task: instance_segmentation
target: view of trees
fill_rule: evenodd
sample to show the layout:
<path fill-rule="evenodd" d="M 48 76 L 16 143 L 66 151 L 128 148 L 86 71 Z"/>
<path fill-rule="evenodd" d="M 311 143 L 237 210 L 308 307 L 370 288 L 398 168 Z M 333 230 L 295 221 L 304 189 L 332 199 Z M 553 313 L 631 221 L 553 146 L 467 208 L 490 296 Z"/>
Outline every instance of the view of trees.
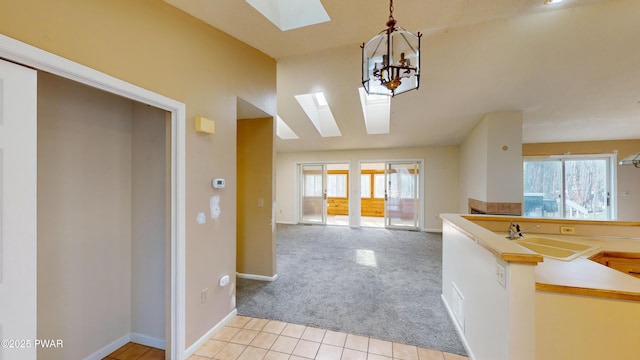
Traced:
<path fill-rule="evenodd" d="M 533 160 L 524 160 L 524 215 L 529 216 L 604 219 L 609 218 L 608 162 L 608 158 L 569 158 L 565 159 Z"/>

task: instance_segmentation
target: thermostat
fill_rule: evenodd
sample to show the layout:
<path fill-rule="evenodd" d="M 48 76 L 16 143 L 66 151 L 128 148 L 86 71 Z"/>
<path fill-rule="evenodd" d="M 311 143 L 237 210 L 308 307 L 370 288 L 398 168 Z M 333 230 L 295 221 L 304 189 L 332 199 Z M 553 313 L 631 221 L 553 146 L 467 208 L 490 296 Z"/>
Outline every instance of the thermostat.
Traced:
<path fill-rule="evenodd" d="M 212 182 L 213 188 L 224 188 L 225 186 L 225 179 L 221 178 L 214 178 Z"/>

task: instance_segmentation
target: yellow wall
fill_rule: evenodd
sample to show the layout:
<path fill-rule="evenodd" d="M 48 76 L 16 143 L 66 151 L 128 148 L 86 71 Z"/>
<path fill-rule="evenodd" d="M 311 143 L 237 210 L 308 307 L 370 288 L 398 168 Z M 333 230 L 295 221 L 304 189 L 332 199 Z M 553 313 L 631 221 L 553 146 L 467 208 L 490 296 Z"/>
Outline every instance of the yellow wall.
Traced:
<path fill-rule="evenodd" d="M 621 140 L 619 141 L 602 141 L 580 142 L 552 143 L 523 144 L 522 149 L 523 156 L 527 156 L 569 154 L 590 154 L 605 153 L 610 154 L 616 152 L 618 161 L 630 155 L 640 151 L 640 140 Z M 617 185 L 618 219 L 626 221 L 640 221 L 640 170 L 631 165 L 617 165 Z"/>
<path fill-rule="evenodd" d="M 234 279 L 235 270 L 236 194 L 236 154 L 236 128 L 237 96 L 271 115 L 275 115 L 276 71 L 275 60 L 159 0 L 113 0 L 105 1 L 59 0 L 53 1 L 22 0 L 2 2 L 0 6 L 0 33 L 187 104 L 186 176 L 186 345 L 192 344 L 231 311 L 229 289 L 217 286 L 218 277 L 228 273 Z M 213 193 L 210 180 L 215 177 L 225 177 L 227 185 L 221 199 L 222 215 L 202 225 L 196 225 L 197 212 L 207 211 L 209 198 Z M 211 136 L 197 134 L 193 127 L 193 119 L 198 114 L 216 120 L 216 134 Z M 200 303 L 200 290 L 209 288 L 208 302 Z"/>
<path fill-rule="evenodd" d="M 273 117 L 262 119 L 247 119 L 238 121 L 238 167 L 237 226 L 237 272 L 244 274 L 272 277 L 276 275 L 275 248 L 275 233 L 272 223 L 272 213 L 274 194 L 273 174 L 274 170 L 274 152 L 273 143 L 275 128 Z"/>

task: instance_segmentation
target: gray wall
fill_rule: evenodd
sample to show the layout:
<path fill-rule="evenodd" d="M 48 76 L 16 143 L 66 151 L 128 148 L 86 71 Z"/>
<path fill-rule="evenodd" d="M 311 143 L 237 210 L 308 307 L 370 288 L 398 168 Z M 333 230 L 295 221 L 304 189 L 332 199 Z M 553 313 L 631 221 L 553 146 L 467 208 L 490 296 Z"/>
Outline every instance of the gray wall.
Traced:
<path fill-rule="evenodd" d="M 57 359 L 84 358 L 116 340 L 135 332 L 147 332 L 146 336 L 164 338 L 166 215 L 164 162 L 164 139 L 165 119 L 163 114 L 157 122 L 160 129 L 151 130 L 152 111 L 142 111 L 129 100 L 115 96 L 44 73 L 39 73 L 38 98 L 38 337 L 46 339 L 64 339 L 64 349 L 39 349 L 38 358 Z M 146 113 L 137 125 L 150 127 L 133 135 L 134 113 Z M 138 141 L 142 134 L 155 136 L 161 140 Z M 153 316 L 140 311 L 143 306 L 154 312 Z M 157 326 L 163 326 L 154 332 L 146 330 Z M 153 317 L 160 318 L 146 324 Z M 152 146 L 163 151 L 152 150 Z"/>

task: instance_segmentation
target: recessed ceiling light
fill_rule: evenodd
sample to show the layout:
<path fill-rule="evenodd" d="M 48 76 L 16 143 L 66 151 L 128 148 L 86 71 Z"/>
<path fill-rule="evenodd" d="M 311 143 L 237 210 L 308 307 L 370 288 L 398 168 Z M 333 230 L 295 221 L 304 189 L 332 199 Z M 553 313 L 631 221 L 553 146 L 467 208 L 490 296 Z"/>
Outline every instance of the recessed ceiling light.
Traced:
<path fill-rule="evenodd" d="M 303 1 L 297 0 L 245 0 L 254 8 L 281 30 L 285 31 L 330 21 L 329 16 L 319 0 L 307 0 Z"/>

